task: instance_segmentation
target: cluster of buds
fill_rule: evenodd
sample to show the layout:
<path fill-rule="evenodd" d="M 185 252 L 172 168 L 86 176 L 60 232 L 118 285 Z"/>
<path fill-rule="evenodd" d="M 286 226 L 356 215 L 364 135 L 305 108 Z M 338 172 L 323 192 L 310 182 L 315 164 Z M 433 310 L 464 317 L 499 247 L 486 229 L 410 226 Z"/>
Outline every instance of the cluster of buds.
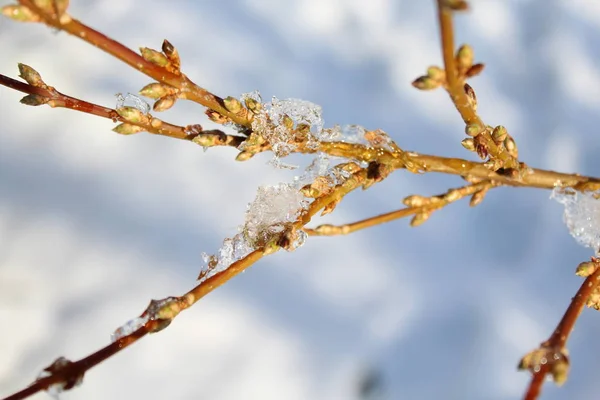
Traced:
<path fill-rule="evenodd" d="M 461 142 L 462 146 L 469 151 L 476 152 L 481 159 L 486 159 L 489 154 L 486 135 L 489 135 L 499 151 L 505 150 L 513 159 L 518 159 L 518 149 L 516 143 L 505 127 L 501 125 L 494 127 L 491 126 L 481 127 L 478 123 L 466 125 L 465 132 L 470 137 L 465 139 Z M 489 169 L 496 170 L 502 167 L 502 161 L 496 158 L 487 161 L 484 165 Z"/>
<path fill-rule="evenodd" d="M 456 76 L 459 82 L 463 82 L 467 79 L 478 75 L 484 70 L 484 63 L 474 63 L 474 52 L 471 46 L 464 44 L 458 48 L 455 54 L 455 60 Z M 425 75 L 419 77 L 411 83 L 416 88 L 422 90 L 432 90 L 441 87 L 447 88 L 447 84 L 446 73 L 443 68 L 436 66 L 430 66 L 427 70 Z"/>

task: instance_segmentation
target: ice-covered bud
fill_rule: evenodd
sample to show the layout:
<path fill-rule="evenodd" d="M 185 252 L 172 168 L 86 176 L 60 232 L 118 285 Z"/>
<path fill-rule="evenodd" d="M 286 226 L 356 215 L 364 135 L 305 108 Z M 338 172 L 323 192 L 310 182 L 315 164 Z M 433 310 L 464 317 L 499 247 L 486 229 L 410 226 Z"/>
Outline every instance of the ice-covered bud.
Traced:
<path fill-rule="evenodd" d="M 83 380 L 83 373 L 71 376 L 67 376 L 63 381 L 60 381 L 49 386 L 46 390 L 49 395 L 58 400 L 60 394 L 65 391 L 69 390 L 81 384 Z M 48 377 L 65 369 L 74 363 L 64 357 L 59 357 L 49 366 L 44 369 L 37 377 L 38 380 Z"/>
<path fill-rule="evenodd" d="M 150 109 L 150 105 L 145 101 L 141 98 L 128 92 L 124 97 L 120 92 L 116 94 L 117 101 L 116 108 L 118 113 L 118 109 L 127 108 L 131 109 L 132 108 L 137 110 L 145 115 L 149 113 Z M 126 118 L 123 114 L 122 117 Z"/>
<path fill-rule="evenodd" d="M 122 325 L 114 331 L 111 335 L 111 342 L 117 341 L 124 337 L 128 336 L 142 327 L 148 322 L 148 317 L 136 317 Z"/>
<path fill-rule="evenodd" d="M 277 239 L 287 230 L 296 219 L 300 212 L 308 206 L 308 201 L 300 190 L 291 184 L 282 184 L 260 187 L 255 199 L 248 207 L 246 214 L 245 222 L 242 228 L 242 232 L 247 241 L 255 248 L 263 246 L 269 242 Z"/>
<path fill-rule="evenodd" d="M 591 247 L 598 256 L 600 252 L 600 191 L 588 192 L 579 192 L 571 188 L 556 187 L 553 191 L 551 197 L 563 205 L 564 209 L 563 219 L 571 234 L 576 240 L 580 244 L 586 247 Z"/>

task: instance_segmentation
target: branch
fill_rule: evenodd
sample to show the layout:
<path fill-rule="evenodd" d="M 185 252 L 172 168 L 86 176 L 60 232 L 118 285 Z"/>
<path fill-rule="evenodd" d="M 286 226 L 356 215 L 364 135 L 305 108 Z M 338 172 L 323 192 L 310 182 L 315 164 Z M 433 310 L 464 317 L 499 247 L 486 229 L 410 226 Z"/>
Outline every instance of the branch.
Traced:
<path fill-rule="evenodd" d="M 587 277 L 572 300 L 563 317 L 548 340 L 542 343 L 539 348 L 525 355 L 519 365 L 519 369 L 529 369 L 532 373 L 532 379 L 524 397 L 525 400 L 535 400 L 539 396 L 546 374 L 551 374 L 554 381 L 557 385 L 563 384 L 567 379 L 569 367 L 569 361 L 566 343 L 582 310 L 586 304 L 590 305 L 590 297 L 600 286 L 600 258 L 592 258 L 591 262 L 580 263 L 577 274 Z"/>
<path fill-rule="evenodd" d="M 85 373 L 93 367 L 106 360 L 150 333 L 155 333 L 165 329 L 180 312 L 190 307 L 205 296 L 245 270 L 265 256 L 278 251 L 280 247 L 285 245 L 285 234 L 276 242 L 272 242 L 263 247 L 256 249 L 246 256 L 234 262 L 224 270 L 206 279 L 182 296 L 169 298 L 157 301 L 153 300 L 147 308 L 139 317 L 148 319 L 144 325 L 132 332 L 119 338 L 109 345 L 84 358 L 74 362 L 69 361 L 61 357 L 44 370 L 49 375 L 38 379 L 28 387 L 2 400 L 22 400 L 40 391 L 55 387 L 61 390 L 69 390 L 82 380 Z M 345 195 L 359 187 L 370 183 L 367 169 L 359 169 L 343 183 L 335 187 L 331 193 L 317 198 L 301 214 L 293 225 L 293 229 L 300 229 L 309 222 L 314 215 L 331 205 L 340 201 Z"/>
<path fill-rule="evenodd" d="M 161 66 L 146 59 L 125 46 L 73 18 L 64 10 L 60 13 L 51 11 L 38 6 L 31 0 L 19 0 L 20 4 L 28 9 L 35 15 L 36 19 L 31 21 L 36 22 L 40 20 L 54 29 L 66 32 L 102 50 L 148 76 L 160 82 L 173 87 L 179 89 L 179 98 L 193 101 L 215 111 L 231 120 L 235 123 L 250 128 L 250 121 L 245 114 L 237 114 L 229 111 L 225 106 L 223 99 L 200 87 L 179 71 L 179 65 L 173 66 L 176 68 L 167 68 L 167 66 Z M 171 44 L 165 41 L 163 48 L 167 45 L 172 48 Z"/>
<path fill-rule="evenodd" d="M 416 215 L 411 221 L 411 226 L 416 227 L 427 221 L 433 212 L 465 197 L 472 196 L 470 205 L 473 206 L 480 204 L 488 190 L 499 185 L 494 182 L 486 181 L 481 182 L 450 190 L 443 194 L 427 197 L 415 195 L 407 197 L 403 201 L 408 207 L 362 220 L 353 223 L 336 226 L 328 224 L 324 224 L 312 229 L 305 230 L 310 236 L 327 236 L 344 235 L 409 216 Z"/>
<path fill-rule="evenodd" d="M 495 143 L 486 125 L 478 115 L 476 111 L 477 103 L 474 90 L 464 80 L 469 74 L 468 69 L 472 67 L 473 53 L 471 47 L 463 46 L 455 56 L 454 46 L 454 32 L 452 16 L 455 11 L 466 7 L 466 3 L 454 0 L 437 0 L 438 17 L 440 28 L 440 36 L 445 73 L 446 89 L 453 103 L 467 126 L 466 131 L 476 142 L 477 152 L 483 158 L 490 157 L 490 163 L 494 170 L 501 168 L 521 169 L 521 166 L 516 157 L 508 151 L 502 143 Z M 459 71 L 459 67 L 465 67 L 465 71 Z M 457 60 L 462 61 L 462 65 L 457 65 Z"/>
<path fill-rule="evenodd" d="M 27 65 L 19 64 L 22 77 L 31 83 L 26 83 L 18 81 L 4 75 L 0 74 L 0 85 L 28 94 L 20 101 L 24 104 L 34 106 L 46 104 L 54 108 L 64 108 L 105 118 L 123 123 L 114 129 L 117 133 L 130 134 L 145 131 L 154 134 L 180 139 L 192 141 L 206 147 L 221 145 L 237 147 L 246 139 L 245 137 L 228 135 L 219 130 L 204 131 L 200 125 L 189 125 L 185 127 L 168 123 L 131 107 L 124 107 L 120 109 L 113 109 L 105 107 L 63 94 L 45 83 L 37 72 Z"/>

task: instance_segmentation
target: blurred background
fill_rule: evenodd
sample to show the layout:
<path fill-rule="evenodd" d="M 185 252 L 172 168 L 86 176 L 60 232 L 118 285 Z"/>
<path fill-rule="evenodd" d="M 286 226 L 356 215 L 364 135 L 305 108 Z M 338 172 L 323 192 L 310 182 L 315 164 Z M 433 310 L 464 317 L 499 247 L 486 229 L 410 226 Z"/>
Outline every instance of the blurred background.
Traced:
<path fill-rule="evenodd" d="M 514 399 L 522 396 L 530 375 L 515 371 L 519 358 L 549 336 L 582 281 L 574 275 L 575 266 L 593 254 L 575 243 L 562 221 L 562 206 L 550 200 L 548 191 L 499 187 L 473 210 L 466 200 L 437 212 L 425 225 L 411 230 L 406 219 L 343 237 L 310 238 L 298 252 L 271 255 L 185 312 L 164 332 L 148 337 L 87 373 L 82 386 L 64 395 L 64 399 L 357 399 Z M 50 107 L 27 108 L 17 102 L 23 95 L 0 87 L 0 397 L 22 388 L 59 355 L 76 360 L 107 344 L 114 329 L 140 313 L 150 300 L 181 294 L 192 287 L 202 265 L 201 252 L 215 253 L 224 238 L 234 235 L 259 185 L 289 181 L 295 172 L 272 169 L 265 154 L 245 163 L 234 162 L 235 150 L 225 148 L 203 149 L 190 143 L 144 134 L 126 137 L 112 133 L 113 122 Z M 430 154 L 474 158 L 459 145 L 464 136 L 461 120 L 444 92 L 418 92 L 409 84 L 430 65 L 441 64 L 434 1 L 350 0 L 262 0 L 202 1 L 72 0 L 70 14 L 135 49 L 144 46 L 158 49 L 166 37 L 181 53 L 183 71 L 197 83 L 224 97 L 259 89 L 264 98 L 302 98 L 323 106 L 325 125 L 354 124 L 386 130 L 402 148 Z M 480 115 L 490 125 L 505 125 L 518 143 L 521 159 L 535 167 L 600 176 L 597 108 L 600 104 L 600 4 L 593 0 L 472 0 L 472 12 L 456 17 L 457 43 L 469 42 L 487 69 L 471 82 L 478 96 Z M 16 78 L 18 61 L 38 69 L 45 81 L 65 93 L 114 108 L 117 93 L 134 93 L 151 80 L 81 41 L 39 25 L 23 25 L 0 18 L 0 72 Z M 324 222 L 345 223 L 400 208 L 402 198 L 411 194 L 433 195 L 464 184 L 457 176 L 396 174 L 369 190 L 350 194 Z M 543 399 L 594 398 L 600 388 L 596 372 L 600 313 L 585 310 L 569 343 L 572 362 L 571 377 L 563 388 L 545 385 Z M 179 124 L 201 123 L 208 128 L 201 106 L 181 102 L 160 117 Z"/>

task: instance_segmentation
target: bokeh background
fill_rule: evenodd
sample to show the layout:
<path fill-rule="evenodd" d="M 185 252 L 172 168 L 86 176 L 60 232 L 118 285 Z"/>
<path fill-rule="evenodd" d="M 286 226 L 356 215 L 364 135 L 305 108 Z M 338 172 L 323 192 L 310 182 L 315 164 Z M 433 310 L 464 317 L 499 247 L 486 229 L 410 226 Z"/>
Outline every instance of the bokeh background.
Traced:
<path fill-rule="evenodd" d="M 483 204 L 471 210 L 465 200 L 436 213 L 424 226 L 412 230 L 405 219 L 345 237 L 310 238 L 300 251 L 272 255 L 186 311 L 164 332 L 147 338 L 89 372 L 81 387 L 64 395 L 65 399 L 430 399 L 513 399 L 522 396 L 529 374 L 515 371 L 518 359 L 550 334 L 582 280 L 574 275 L 575 266 L 592 252 L 575 244 L 562 222 L 562 207 L 541 190 L 502 188 L 490 192 Z M 150 300 L 183 293 L 191 288 L 202 264 L 200 253 L 217 251 L 224 237 L 233 236 L 258 185 L 289 181 L 295 172 L 272 169 L 265 154 L 245 163 L 234 162 L 234 150 L 219 147 L 206 152 L 189 143 L 143 134 L 126 138 L 112 133 L 113 122 L 50 107 L 29 108 L 17 103 L 22 95 L 0 87 L 0 396 L 24 387 L 58 355 L 78 359 L 108 343 L 112 330 L 140 313 Z M 385 0 L 263 0 L 201 1 L 73 0 L 71 14 L 132 47 L 158 47 L 166 37 L 180 50 L 185 74 L 219 95 L 237 95 L 259 89 L 265 99 L 294 97 L 312 101 L 323 107 L 326 127 L 338 123 L 385 129 L 404 149 L 447 156 L 473 157 L 462 149 L 463 125 L 443 91 L 424 93 L 411 88 L 410 82 L 440 58 L 433 1 Z M 473 44 L 477 60 L 488 64 L 483 75 L 473 80 L 483 119 L 490 124 L 504 124 L 517 141 L 522 159 L 532 166 L 598 176 L 600 143 L 597 128 L 600 93 L 600 4 L 594 0 L 472 0 L 473 11 L 456 19 L 458 41 Z M 113 107 L 116 93 L 134 93 L 151 80 L 77 39 L 38 25 L 23 25 L 0 18 L 0 72 L 16 78 L 18 61 L 34 66 L 48 83 L 68 94 Z M 397 209 L 407 194 L 433 195 L 464 183 L 455 176 L 397 174 L 366 192 L 351 194 L 325 222 L 342 223 Z M 600 314 L 585 310 L 570 341 L 572 373 L 564 388 L 546 385 L 543 399 L 597 397 Z M 180 124 L 205 123 L 203 108 L 182 101 L 161 117 Z"/>

